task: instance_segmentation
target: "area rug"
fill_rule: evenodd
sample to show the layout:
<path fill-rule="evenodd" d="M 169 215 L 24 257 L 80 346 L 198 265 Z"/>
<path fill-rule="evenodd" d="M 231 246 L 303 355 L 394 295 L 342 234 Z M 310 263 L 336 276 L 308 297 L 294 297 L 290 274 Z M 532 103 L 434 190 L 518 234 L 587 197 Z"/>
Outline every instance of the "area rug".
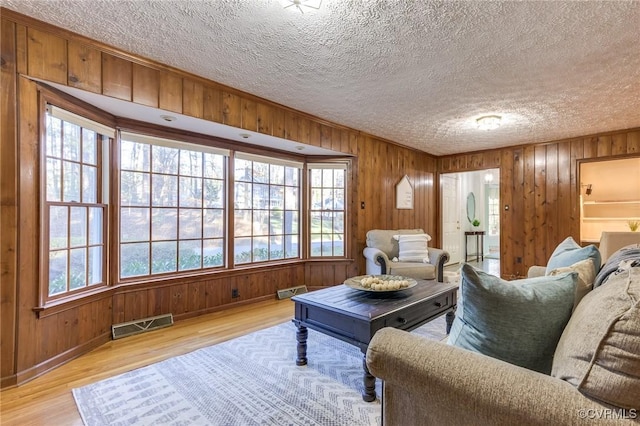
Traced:
<path fill-rule="evenodd" d="M 296 366 L 296 328 L 290 321 L 219 344 L 176 357 L 73 390 L 73 394 L 84 424 L 88 426 L 109 425 L 331 425 L 339 426 L 376 425 L 381 424 L 381 407 L 379 399 L 371 403 L 364 402 L 361 396 L 363 389 L 362 352 L 356 347 L 309 329 L 308 344 L 308 366 Z M 412 332 L 441 341 L 445 336 L 445 322 L 443 316 Z M 382 391 L 379 379 L 376 386 L 378 396 Z"/>

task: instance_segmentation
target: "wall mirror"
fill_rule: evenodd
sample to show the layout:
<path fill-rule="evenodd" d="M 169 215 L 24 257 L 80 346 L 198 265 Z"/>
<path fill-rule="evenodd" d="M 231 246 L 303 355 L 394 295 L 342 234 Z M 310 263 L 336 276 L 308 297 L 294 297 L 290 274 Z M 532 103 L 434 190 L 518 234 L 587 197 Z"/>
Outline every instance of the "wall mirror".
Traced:
<path fill-rule="evenodd" d="M 466 204 L 466 211 L 468 220 L 471 224 L 473 222 L 475 218 L 476 210 L 475 197 L 473 192 L 470 192 L 467 197 Z"/>

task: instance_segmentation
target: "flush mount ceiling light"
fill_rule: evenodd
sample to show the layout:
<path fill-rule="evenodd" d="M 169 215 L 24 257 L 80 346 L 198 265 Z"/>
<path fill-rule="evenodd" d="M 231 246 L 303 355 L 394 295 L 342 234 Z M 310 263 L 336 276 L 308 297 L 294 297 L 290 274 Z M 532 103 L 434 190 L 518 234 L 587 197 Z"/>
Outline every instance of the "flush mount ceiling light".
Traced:
<path fill-rule="evenodd" d="M 483 130 L 492 130 L 500 127 L 501 121 L 501 116 L 495 115 L 488 115 L 480 117 L 476 120 L 478 127 Z"/>
<path fill-rule="evenodd" d="M 280 0 L 285 9 L 293 7 L 295 9 L 299 10 L 303 15 L 304 13 L 303 7 L 306 8 L 317 10 L 321 7 L 322 0 Z"/>

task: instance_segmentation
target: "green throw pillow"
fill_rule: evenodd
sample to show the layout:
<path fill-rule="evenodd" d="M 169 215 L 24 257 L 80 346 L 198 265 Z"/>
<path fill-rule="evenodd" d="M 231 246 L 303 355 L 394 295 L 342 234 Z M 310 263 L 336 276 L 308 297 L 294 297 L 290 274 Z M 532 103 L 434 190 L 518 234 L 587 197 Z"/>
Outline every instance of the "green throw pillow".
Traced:
<path fill-rule="evenodd" d="M 447 343 L 546 374 L 550 373 L 555 349 L 565 326 L 571 315 L 578 276 L 576 272 L 511 281 L 506 281 L 465 264 L 461 270 L 461 279 L 456 315 Z"/>
<path fill-rule="evenodd" d="M 549 275 L 552 270 L 563 267 L 568 267 L 583 260 L 592 259 L 597 274 L 601 267 L 601 255 L 598 249 L 595 245 L 590 245 L 582 247 L 575 242 L 572 237 L 568 237 L 558 245 L 552 254 L 547 264 L 546 271 L 546 275 Z"/>

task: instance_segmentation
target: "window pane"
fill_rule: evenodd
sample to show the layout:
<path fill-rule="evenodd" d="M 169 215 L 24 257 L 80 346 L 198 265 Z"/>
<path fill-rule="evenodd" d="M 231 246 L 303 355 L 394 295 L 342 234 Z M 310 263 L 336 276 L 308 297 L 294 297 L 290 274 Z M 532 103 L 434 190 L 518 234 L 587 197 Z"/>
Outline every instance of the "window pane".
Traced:
<path fill-rule="evenodd" d="M 88 129 L 82 128 L 82 161 L 88 164 L 97 165 L 97 142 L 96 138 L 97 134 L 93 131 Z"/>
<path fill-rule="evenodd" d="M 296 188 L 299 184 L 299 169 L 295 168 L 287 167 L 285 167 L 285 185 L 290 186 L 296 186 Z"/>
<path fill-rule="evenodd" d="M 284 259 L 284 251 L 283 240 L 282 236 L 271 236 L 269 244 L 269 251 L 270 259 Z"/>
<path fill-rule="evenodd" d="M 285 211 L 285 228 L 284 230 L 286 234 L 299 234 L 299 211 Z"/>
<path fill-rule="evenodd" d="M 220 238 L 224 237 L 224 211 L 220 210 L 207 209 L 204 210 L 203 227 L 203 238 Z"/>
<path fill-rule="evenodd" d="M 63 161 L 63 201 L 68 202 L 81 202 L 80 193 L 80 164 L 66 161 Z"/>
<path fill-rule="evenodd" d="M 311 256 L 321 256 L 322 250 L 321 252 L 322 246 L 322 239 L 321 234 L 313 233 L 312 233 L 310 237 L 311 239 L 311 243 L 310 252 Z"/>
<path fill-rule="evenodd" d="M 86 257 L 87 253 L 86 248 L 79 248 L 70 250 L 70 290 L 73 290 L 87 286 L 86 285 Z"/>
<path fill-rule="evenodd" d="M 121 242 L 141 241 L 145 241 L 149 240 L 149 222 L 150 220 L 148 208 L 123 208 L 121 211 L 120 218 Z"/>
<path fill-rule="evenodd" d="M 285 200 L 285 210 L 297 210 L 299 205 L 298 196 L 298 188 L 286 187 Z"/>
<path fill-rule="evenodd" d="M 67 250 L 61 250 L 59 251 L 51 251 L 49 254 L 49 297 L 67 291 Z"/>
<path fill-rule="evenodd" d="M 300 253 L 299 248 L 299 240 L 298 235 L 287 235 L 284 237 L 285 245 L 285 258 L 298 258 Z"/>
<path fill-rule="evenodd" d="M 46 201 L 61 201 L 62 197 L 61 196 L 61 178 L 62 180 L 61 171 L 61 161 L 59 160 L 47 158 L 46 180 L 47 192 Z"/>
<path fill-rule="evenodd" d="M 205 153 L 204 156 L 205 165 L 204 168 L 204 177 L 210 178 L 225 179 L 224 164 L 225 157 L 221 155 L 213 154 L 209 153 Z"/>
<path fill-rule="evenodd" d="M 249 237 L 245 238 L 234 238 L 234 263 L 239 264 L 251 262 L 252 239 Z"/>
<path fill-rule="evenodd" d="M 252 185 L 247 183 L 235 183 L 234 191 L 235 201 L 235 208 L 240 209 L 246 209 L 252 207 Z"/>
<path fill-rule="evenodd" d="M 258 162 L 253 162 L 253 181 L 261 183 L 269 183 L 269 164 Z"/>
<path fill-rule="evenodd" d="M 269 233 L 272 235 L 276 234 L 279 235 L 283 234 L 284 219 L 284 215 L 282 211 L 273 211 L 270 215 L 270 226 Z"/>
<path fill-rule="evenodd" d="M 269 185 L 253 184 L 253 209 L 263 209 L 268 208 L 269 198 Z"/>
<path fill-rule="evenodd" d="M 236 210 L 234 220 L 234 228 L 236 236 L 250 236 L 252 231 L 252 210 Z"/>
<path fill-rule="evenodd" d="M 323 169 L 322 172 L 322 186 L 325 187 L 332 187 L 334 186 L 333 179 L 333 169 Z"/>
<path fill-rule="evenodd" d="M 251 182 L 253 181 L 252 162 L 250 161 L 235 158 L 234 162 L 235 166 L 234 177 L 236 181 Z"/>
<path fill-rule="evenodd" d="M 64 159 L 76 161 L 80 161 L 80 126 L 64 121 L 63 124 L 63 147 L 62 151 Z"/>
<path fill-rule="evenodd" d="M 149 185 L 149 174 L 136 172 L 121 172 L 121 205 L 126 206 L 144 206 L 149 205 L 150 196 Z"/>
<path fill-rule="evenodd" d="M 333 252 L 333 235 L 331 234 L 322 234 L 322 256 L 332 256 Z"/>
<path fill-rule="evenodd" d="M 90 285 L 97 284 L 101 283 L 103 279 L 102 274 L 102 249 L 101 245 L 96 247 L 90 247 L 88 253 L 89 254 L 88 261 L 88 284 Z"/>
<path fill-rule="evenodd" d="M 334 170 L 334 186 L 338 188 L 344 188 L 345 186 L 345 170 Z"/>
<path fill-rule="evenodd" d="M 135 243 L 133 244 L 121 244 L 120 249 L 120 253 L 121 271 L 120 276 L 124 278 L 149 274 L 149 243 Z"/>
<path fill-rule="evenodd" d="M 179 270 L 185 270 L 196 269 L 201 268 L 202 253 L 201 252 L 201 241 L 180 241 L 179 244 Z"/>
<path fill-rule="evenodd" d="M 203 267 L 210 267 L 223 266 L 223 240 L 219 239 L 211 240 L 203 240 Z"/>
<path fill-rule="evenodd" d="M 333 232 L 341 234 L 345 233 L 344 232 L 344 213 L 340 212 L 335 212 L 337 213 L 333 213 L 334 218 L 333 223 Z"/>
<path fill-rule="evenodd" d="M 280 165 L 270 165 L 270 182 L 271 184 L 280 185 L 284 185 L 284 171 L 285 167 Z"/>
<path fill-rule="evenodd" d="M 163 273 L 176 271 L 177 267 L 177 245 L 175 241 L 171 241 L 169 242 L 156 242 L 152 243 L 152 273 Z"/>
<path fill-rule="evenodd" d="M 177 239 L 177 231 L 178 227 L 177 222 L 178 213 L 177 209 L 160 208 L 154 208 L 152 211 L 152 234 L 151 239 L 155 241 L 168 240 L 173 240 Z"/>
<path fill-rule="evenodd" d="M 271 186 L 270 203 L 270 208 L 273 210 L 284 210 L 284 187 L 280 186 Z"/>
<path fill-rule="evenodd" d="M 198 209 L 180 209 L 179 218 L 179 239 L 185 239 L 202 238 L 202 210 Z"/>
<path fill-rule="evenodd" d="M 178 174 L 178 166 L 179 150 L 174 148 L 159 146 L 152 146 L 152 171 L 155 173 L 171 174 L 176 175 Z"/>
<path fill-rule="evenodd" d="M 224 208 L 224 181 L 207 179 L 204 182 L 204 207 L 220 208 Z"/>
<path fill-rule="evenodd" d="M 71 207 L 70 224 L 70 247 L 86 246 L 87 242 L 87 207 Z"/>
<path fill-rule="evenodd" d="M 268 245 L 269 241 L 268 237 L 257 237 L 253 239 L 253 261 L 256 262 L 269 260 L 269 254 Z"/>
<path fill-rule="evenodd" d="M 317 188 L 313 188 L 311 191 L 311 209 L 316 210 L 320 210 L 323 208 L 323 204 L 322 189 Z"/>
<path fill-rule="evenodd" d="M 178 203 L 178 176 L 152 174 L 152 202 L 154 206 L 177 207 Z"/>
<path fill-rule="evenodd" d="M 61 134 L 62 130 L 62 122 L 61 120 L 50 115 L 47 115 L 46 124 L 47 128 L 45 146 L 46 144 L 46 156 L 52 156 L 57 158 L 61 158 L 62 154 L 62 138 Z"/>
<path fill-rule="evenodd" d="M 202 171 L 203 153 L 194 151 L 184 150 L 180 150 L 180 175 L 189 176 L 202 177 Z"/>
<path fill-rule="evenodd" d="M 83 178 L 82 182 L 83 190 L 82 197 L 82 201 L 86 203 L 97 203 L 97 167 L 83 165 L 82 168 Z"/>
<path fill-rule="evenodd" d="M 334 251 L 333 255 L 336 256 L 344 256 L 344 242 L 342 236 L 338 234 L 335 235 L 334 244 Z"/>
<path fill-rule="evenodd" d="M 149 155 L 150 145 L 135 142 L 131 142 L 123 140 L 121 143 L 121 156 L 120 154 L 121 169 L 126 170 L 150 172 L 150 167 Z"/>
<path fill-rule="evenodd" d="M 49 249 L 65 248 L 68 247 L 68 208 L 64 206 L 51 206 L 49 210 Z"/>
<path fill-rule="evenodd" d="M 257 235 L 261 236 L 269 234 L 269 212 L 264 210 L 253 210 L 253 235 Z"/>
<path fill-rule="evenodd" d="M 180 177 L 179 180 L 180 186 L 179 205 L 182 207 L 202 207 L 202 179 L 196 178 Z"/>

